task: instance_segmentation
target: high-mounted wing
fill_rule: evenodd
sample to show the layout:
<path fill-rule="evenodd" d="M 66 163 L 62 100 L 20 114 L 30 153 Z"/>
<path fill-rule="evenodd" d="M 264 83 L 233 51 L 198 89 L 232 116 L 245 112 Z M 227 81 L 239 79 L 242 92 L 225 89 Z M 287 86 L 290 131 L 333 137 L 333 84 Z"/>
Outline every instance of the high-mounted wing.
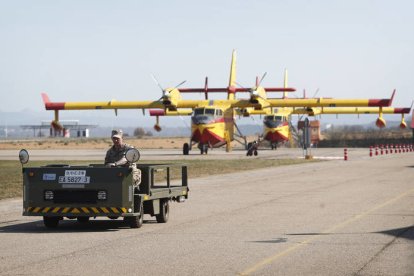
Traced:
<path fill-rule="evenodd" d="M 309 108 L 295 108 L 291 114 L 306 114 L 310 116 L 320 115 L 325 114 L 378 114 L 379 116 L 376 121 L 377 127 L 382 128 L 386 126 L 386 122 L 382 115 L 385 114 L 401 114 L 401 119 L 400 128 L 404 129 L 408 126 L 405 121 L 405 114 L 409 114 L 412 108 L 413 104 L 412 103 L 411 107 L 400 108 L 392 107 L 381 107 L 383 106 L 377 107 L 331 107 Z"/>

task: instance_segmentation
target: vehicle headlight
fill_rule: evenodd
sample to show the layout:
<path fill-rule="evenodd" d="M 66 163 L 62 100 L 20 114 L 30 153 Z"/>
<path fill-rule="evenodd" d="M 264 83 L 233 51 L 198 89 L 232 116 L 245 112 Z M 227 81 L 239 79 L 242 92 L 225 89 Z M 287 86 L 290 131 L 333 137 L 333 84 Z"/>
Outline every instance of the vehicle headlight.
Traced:
<path fill-rule="evenodd" d="M 44 193 L 44 199 L 47 200 L 52 200 L 54 199 L 54 195 L 53 191 L 49 190 L 46 190 Z"/>
<path fill-rule="evenodd" d="M 106 191 L 100 190 L 102 191 L 98 191 L 97 195 L 97 199 L 100 200 L 105 200 L 107 199 L 107 195 Z"/>

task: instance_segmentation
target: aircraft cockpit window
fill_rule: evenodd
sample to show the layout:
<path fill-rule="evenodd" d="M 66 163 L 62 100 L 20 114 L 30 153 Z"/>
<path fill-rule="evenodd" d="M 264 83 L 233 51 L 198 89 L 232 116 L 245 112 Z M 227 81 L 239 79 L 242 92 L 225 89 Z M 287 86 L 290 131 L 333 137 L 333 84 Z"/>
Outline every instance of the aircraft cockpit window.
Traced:
<path fill-rule="evenodd" d="M 202 108 L 197 108 L 195 109 L 194 110 L 194 115 L 203 115 L 204 113 L 204 109 Z"/>
<path fill-rule="evenodd" d="M 275 116 L 275 121 L 282 121 L 282 116 Z"/>
<path fill-rule="evenodd" d="M 215 113 L 215 109 L 205 109 L 205 115 L 214 115 Z"/>
<path fill-rule="evenodd" d="M 206 108 L 195 108 L 194 111 L 193 116 L 200 115 L 213 115 L 222 116 L 223 113 L 222 110 L 218 109 Z"/>

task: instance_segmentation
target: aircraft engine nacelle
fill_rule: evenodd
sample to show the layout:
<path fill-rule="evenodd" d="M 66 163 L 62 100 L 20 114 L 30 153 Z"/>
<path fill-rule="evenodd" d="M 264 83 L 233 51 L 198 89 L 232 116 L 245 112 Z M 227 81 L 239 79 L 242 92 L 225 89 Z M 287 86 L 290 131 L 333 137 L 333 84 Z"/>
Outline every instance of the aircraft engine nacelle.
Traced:
<path fill-rule="evenodd" d="M 166 89 L 165 93 L 162 98 L 162 102 L 165 106 L 172 107 L 176 107 L 179 100 L 181 100 L 181 95 L 177 88 L 169 88 L 167 89 Z"/>
<path fill-rule="evenodd" d="M 384 128 L 386 126 L 386 122 L 382 117 L 378 117 L 376 121 L 376 126 L 379 128 Z"/>

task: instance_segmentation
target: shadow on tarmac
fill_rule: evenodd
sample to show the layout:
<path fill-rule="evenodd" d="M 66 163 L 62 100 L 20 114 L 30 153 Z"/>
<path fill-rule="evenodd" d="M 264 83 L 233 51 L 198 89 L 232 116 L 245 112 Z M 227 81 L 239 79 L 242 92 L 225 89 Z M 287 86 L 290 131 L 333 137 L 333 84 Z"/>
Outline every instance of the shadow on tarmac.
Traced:
<path fill-rule="evenodd" d="M 113 220 L 91 220 L 86 223 L 80 223 L 75 220 L 63 219 L 65 220 L 60 221 L 57 228 L 48 228 L 44 225 L 43 220 L 35 221 L 3 226 L 0 226 L 0 233 L 32 233 L 36 234 L 49 233 L 61 233 L 84 232 L 105 232 L 118 231 L 124 229 L 131 229 L 128 224 L 121 219 Z M 149 220 L 144 220 L 144 224 L 156 223 L 155 221 Z M 15 222 L 13 221 L 9 221 L 8 223 Z M 137 228 L 132 230 L 138 230 Z"/>
<path fill-rule="evenodd" d="M 375 232 L 369 232 L 372 234 L 384 234 L 396 237 L 397 238 L 403 238 L 409 240 L 414 240 L 414 225 L 410 226 L 401 228 L 397 228 L 383 231 Z M 346 235 L 359 234 L 357 235 L 364 234 L 369 234 L 367 233 L 316 233 L 309 232 L 311 233 L 295 233 L 287 234 L 285 235 L 292 236 L 311 236 L 332 235 Z"/>
<path fill-rule="evenodd" d="M 392 229 L 384 231 L 378 232 L 374 232 L 377 233 L 384 234 L 397 237 L 398 238 L 403 238 L 405 239 L 414 241 L 414 225 L 411 226 L 402 228 L 400 228 Z"/>
<path fill-rule="evenodd" d="M 278 243 L 282 243 L 287 242 L 288 239 L 286 238 L 274 238 L 276 239 L 268 240 L 255 241 L 251 241 L 249 242 L 256 243 L 273 243 L 277 244 Z"/>

